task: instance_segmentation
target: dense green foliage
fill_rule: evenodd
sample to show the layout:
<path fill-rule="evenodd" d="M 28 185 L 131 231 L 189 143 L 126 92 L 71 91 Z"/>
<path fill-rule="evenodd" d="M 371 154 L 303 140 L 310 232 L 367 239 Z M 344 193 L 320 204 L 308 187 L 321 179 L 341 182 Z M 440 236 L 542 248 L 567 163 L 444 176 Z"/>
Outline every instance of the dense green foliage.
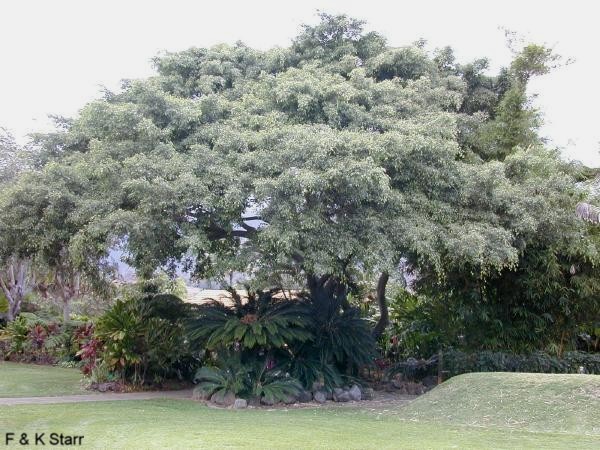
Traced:
<path fill-rule="evenodd" d="M 311 389 L 314 382 L 321 383 L 329 388 L 341 385 L 345 376 L 355 374 L 359 367 L 371 364 L 375 351 L 375 344 L 369 322 L 360 316 L 357 309 L 349 308 L 345 310 L 331 301 L 319 302 L 314 298 L 294 295 L 290 298 L 281 297 L 282 292 L 266 291 L 249 293 L 247 299 L 243 299 L 238 293 L 232 290 L 233 302 L 229 305 L 215 301 L 198 307 L 188 326 L 192 344 L 199 348 L 206 348 L 205 366 L 195 375 L 200 384 L 198 389 L 206 395 L 230 392 L 254 397 L 270 404 L 288 399 L 302 388 Z"/>
<path fill-rule="evenodd" d="M 160 268 L 173 273 L 178 264 L 197 277 L 224 278 L 233 271 L 246 273 L 255 289 L 302 289 L 320 308 L 329 303 L 333 315 L 317 317 L 311 332 L 315 339 L 307 367 L 316 359 L 324 366 L 365 363 L 370 348 L 359 346 L 367 332 L 350 303 L 361 291 L 361 286 L 379 279 L 377 295 L 384 327 L 387 279 L 404 281 L 407 269 L 414 275 L 413 289 L 426 298 L 422 304 L 444 305 L 448 323 L 456 327 L 443 339 L 470 348 L 562 351 L 573 347 L 579 333 L 593 334 L 600 316 L 600 259 L 598 231 L 572 213 L 576 204 L 587 194 L 576 186 L 577 167 L 566 163 L 539 136 L 540 115 L 530 107 L 526 83 L 557 65 L 558 59 L 548 48 L 529 44 L 515 53 L 512 65 L 491 76 L 485 58 L 466 64 L 457 62 L 449 47 L 428 52 L 424 42 L 392 48 L 380 34 L 364 31 L 362 22 L 346 17 L 322 14 L 319 24 L 304 27 L 290 47 L 259 51 L 239 43 L 165 54 L 155 58 L 156 75 L 147 79 L 125 81 L 121 90 L 85 105 L 76 119 L 58 119 L 58 132 L 36 136 L 37 151 L 26 171 L 0 193 L 0 248 L 4 257 L 35 257 L 52 269 L 56 280 L 85 278 L 90 286 L 99 288 L 107 278 L 106 256 L 111 248 L 120 247 L 143 280 Z M 214 341 L 240 341 L 277 348 L 285 319 L 273 329 L 241 323 L 227 314 L 228 325 L 215 328 Z M 63 297 L 68 300 L 75 283 L 66 283 Z M 342 334 L 349 340 L 330 346 Z"/>
<path fill-rule="evenodd" d="M 190 314 L 190 307 L 177 297 L 164 294 L 149 295 L 117 301 L 114 306 L 98 319 L 94 336 L 102 343 L 102 348 L 98 355 L 98 366 L 107 368 L 109 372 L 119 374 L 122 379 L 137 384 L 159 382 L 169 378 L 189 378 L 195 369 L 197 362 L 192 354 L 183 323 Z"/>
<path fill-rule="evenodd" d="M 440 353 L 426 360 L 411 358 L 391 365 L 386 371 L 386 377 L 392 377 L 399 373 L 408 380 L 421 380 L 428 376 L 436 376 L 441 375 L 446 378 L 466 373 L 477 372 L 513 372 L 536 373 L 576 374 L 580 373 L 600 375 L 600 355 L 596 353 L 590 353 L 574 351 L 565 353 L 560 357 L 554 356 L 541 352 L 526 354 L 518 354 L 501 352 L 484 351 L 469 353 L 451 349 Z"/>
<path fill-rule="evenodd" d="M 306 306 L 299 302 L 274 299 L 270 292 L 250 293 L 246 302 L 233 290 L 233 306 L 227 306 L 217 301 L 198 307 L 198 316 L 191 324 L 191 337 L 199 342 L 209 350 L 221 347 L 229 347 L 236 343 L 245 350 L 252 350 L 258 348 L 276 349 L 284 347 L 287 343 L 295 341 L 303 342 L 310 338 L 311 334 L 307 329 L 309 319 Z"/>

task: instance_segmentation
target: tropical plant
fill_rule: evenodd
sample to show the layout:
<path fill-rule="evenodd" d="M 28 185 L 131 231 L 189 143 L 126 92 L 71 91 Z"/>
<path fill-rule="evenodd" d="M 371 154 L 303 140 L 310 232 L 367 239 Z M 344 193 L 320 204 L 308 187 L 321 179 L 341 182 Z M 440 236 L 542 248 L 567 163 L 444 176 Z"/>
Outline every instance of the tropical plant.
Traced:
<path fill-rule="evenodd" d="M 247 300 L 243 300 L 238 293 L 232 290 L 233 305 L 229 306 L 216 301 L 200 306 L 197 310 L 197 317 L 191 321 L 189 326 L 191 338 L 195 341 L 196 345 L 203 346 L 210 350 L 222 347 L 228 348 L 235 344 L 241 346 L 242 350 L 251 350 L 256 348 L 269 349 L 282 348 L 295 342 L 304 342 L 310 339 L 312 335 L 307 328 L 310 322 L 306 305 L 302 301 L 280 299 L 273 296 L 274 292 L 249 292 Z"/>
<path fill-rule="evenodd" d="M 230 393 L 236 395 L 245 389 L 247 372 L 243 366 L 239 365 L 237 367 L 229 366 L 224 368 L 210 367 L 201 367 L 196 373 L 194 380 L 197 385 L 195 391 L 200 393 L 204 398 L 208 398 L 215 394 L 221 402 L 225 396 Z"/>
<path fill-rule="evenodd" d="M 313 338 L 302 344 L 291 346 L 291 351 L 294 355 L 294 364 L 297 370 L 302 370 L 299 365 L 301 360 L 306 370 L 317 361 L 321 364 L 321 377 L 331 381 L 337 378 L 333 376 L 332 369 L 335 368 L 343 373 L 355 372 L 359 367 L 372 364 L 376 351 L 376 342 L 372 333 L 372 325 L 368 319 L 362 317 L 359 308 L 347 304 L 344 309 L 339 299 L 313 297 L 307 294 L 304 298 L 310 309 L 310 328 Z M 313 364 L 307 362 L 311 360 Z"/>
<path fill-rule="evenodd" d="M 295 400 L 303 388 L 301 383 L 296 379 L 284 372 L 276 369 L 268 370 L 264 364 L 262 367 L 253 373 L 250 378 L 252 382 L 252 396 L 257 399 L 266 404 L 273 404 L 281 402 L 288 403 Z"/>
<path fill-rule="evenodd" d="M 292 377 L 300 382 L 303 387 L 310 389 L 316 383 L 330 389 L 343 385 L 343 377 L 336 365 L 330 361 L 324 360 L 317 350 L 312 347 L 302 347 L 294 353 L 290 351 L 281 354 L 277 354 L 275 357 L 280 363 L 284 370 L 289 373 Z"/>
<path fill-rule="evenodd" d="M 189 307 L 176 297 L 168 295 L 153 295 L 126 300 L 120 300 L 97 321 L 95 335 L 103 344 L 103 350 L 100 357 L 110 370 L 118 373 L 125 379 L 137 384 L 142 384 L 150 380 L 157 382 L 170 377 L 184 377 L 193 369 L 194 361 L 190 351 L 183 323 L 187 318 Z M 91 348 L 85 350 L 91 352 Z"/>

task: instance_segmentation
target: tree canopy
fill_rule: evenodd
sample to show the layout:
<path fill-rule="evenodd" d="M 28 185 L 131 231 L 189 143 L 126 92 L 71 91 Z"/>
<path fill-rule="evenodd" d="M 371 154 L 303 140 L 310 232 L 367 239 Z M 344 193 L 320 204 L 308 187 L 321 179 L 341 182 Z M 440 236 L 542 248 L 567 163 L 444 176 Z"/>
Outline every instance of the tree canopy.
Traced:
<path fill-rule="evenodd" d="M 561 278 L 567 264 L 596 271 L 598 241 L 589 237 L 588 225 L 576 218 L 573 207 L 584 197 L 575 184 L 572 167 L 562 161 L 557 151 L 547 149 L 538 134 L 539 114 L 530 107 L 526 89 L 529 78 L 546 72 L 556 59 L 547 48 L 530 44 L 517 53 L 511 66 L 491 76 L 485 59 L 463 64 L 456 62 L 450 47 L 427 52 L 423 42 L 393 48 L 377 33 L 363 31 L 364 23 L 347 17 L 323 14 L 317 26 L 305 26 L 289 47 L 258 51 L 240 43 L 168 53 L 155 58 L 156 76 L 141 80 L 126 80 L 120 92 L 106 92 L 103 98 L 85 105 L 75 120 L 60 119 L 57 133 L 37 136 L 39 166 L 2 191 L 0 226 L 3 247 L 8 254 L 47 253 L 49 258 L 67 254 L 71 265 L 82 268 L 96 267 L 113 247 L 121 246 L 141 277 L 149 277 L 159 267 L 171 269 L 180 263 L 197 277 L 219 277 L 231 271 L 245 272 L 261 287 L 298 285 L 344 302 L 359 280 L 398 276 L 401 260 L 417 272 L 422 284 L 457 292 L 454 282 L 481 287 L 484 280 L 517 275 L 533 251 L 556 256 Z M 595 284 L 589 294 L 597 295 Z"/>

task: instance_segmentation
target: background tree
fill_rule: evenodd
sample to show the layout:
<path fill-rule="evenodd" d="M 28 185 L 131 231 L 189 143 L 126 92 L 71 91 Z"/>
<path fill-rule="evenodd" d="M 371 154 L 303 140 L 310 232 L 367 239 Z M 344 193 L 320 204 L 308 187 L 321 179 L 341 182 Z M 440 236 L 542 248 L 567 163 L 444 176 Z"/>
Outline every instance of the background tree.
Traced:
<path fill-rule="evenodd" d="M 0 237 L 0 287 L 8 304 L 7 313 L 7 320 L 12 321 L 19 313 L 25 296 L 32 290 L 33 284 L 30 259 L 26 256 L 11 252 L 6 243 L 8 236 Z M 0 189 L 6 189 L 18 176 L 22 172 L 30 166 L 30 162 L 27 157 L 27 150 L 17 143 L 11 133 L 0 127 Z"/>

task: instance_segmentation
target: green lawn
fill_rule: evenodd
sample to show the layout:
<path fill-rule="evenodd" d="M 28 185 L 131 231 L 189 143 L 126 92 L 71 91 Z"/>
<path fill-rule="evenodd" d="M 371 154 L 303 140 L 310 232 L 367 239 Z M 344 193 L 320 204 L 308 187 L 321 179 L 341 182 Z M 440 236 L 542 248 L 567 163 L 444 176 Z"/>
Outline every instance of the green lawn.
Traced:
<path fill-rule="evenodd" d="M 580 436 L 572 434 L 538 433 L 506 430 L 498 428 L 478 428 L 431 423 L 414 423 L 401 421 L 398 416 L 368 412 L 363 409 L 340 408 L 335 409 L 255 410 L 222 410 L 210 408 L 188 401 L 166 400 L 85 403 L 36 406 L 27 405 L 4 407 L 0 410 L 0 422 L 6 431 L 60 433 L 85 436 L 83 442 L 85 448 L 291 448 L 297 449 L 314 448 L 367 449 L 400 448 L 592 448 L 597 449 L 600 445 L 600 436 Z"/>
<path fill-rule="evenodd" d="M 18 397 L 51 396 L 91 393 L 84 389 L 81 382 L 82 376 L 80 370 L 46 366 L 5 362 L 0 362 L 0 397 Z"/>
<path fill-rule="evenodd" d="M 549 375 L 489 373 L 463 375 L 452 379 L 403 408 L 388 406 L 373 408 L 367 402 L 351 406 L 337 406 L 260 410 L 226 410 L 207 407 L 195 402 L 179 400 L 159 400 L 4 406 L 0 407 L 0 435 L 6 432 L 25 433 L 59 433 L 84 436 L 83 448 L 329 448 L 351 449 L 420 448 L 559 448 L 600 449 L 600 377 L 583 375 Z M 62 369 L 0 364 L 0 385 L 4 390 L 8 373 L 13 385 L 30 383 L 29 390 L 57 395 L 66 390 L 79 388 L 79 375 Z M 47 384 L 47 378 L 61 372 L 62 382 L 55 391 Z"/>
<path fill-rule="evenodd" d="M 527 373 L 474 373 L 454 377 L 413 402 L 401 410 L 401 417 L 406 420 L 429 421 L 451 425 L 456 424 L 480 427 L 492 427 L 539 432 L 560 432 L 600 435 L 600 375 L 531 374 Z"/>

